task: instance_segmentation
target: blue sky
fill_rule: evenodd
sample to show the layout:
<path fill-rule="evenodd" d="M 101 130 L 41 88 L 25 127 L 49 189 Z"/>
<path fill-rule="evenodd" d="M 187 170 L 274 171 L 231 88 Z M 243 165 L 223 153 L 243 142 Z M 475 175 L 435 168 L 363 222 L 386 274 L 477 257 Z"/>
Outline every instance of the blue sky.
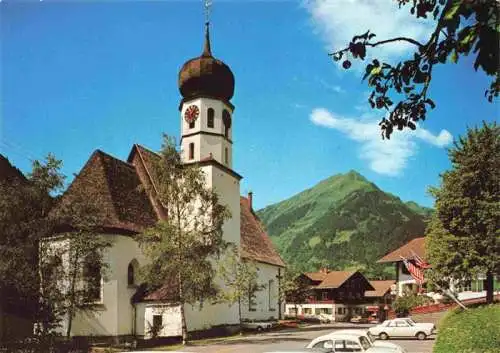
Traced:
<path fill-rule="evenodd" d="M 498 118 L 498 105 L 488 103 L 482 96 L 490 81 L 485 75 L 473 71 L 470 58 L 461 59 L 457 65 L 435 67 L 431 94 L 438 105 L 418 132 L 399 135 L 389 142 L 380 140 L 376 124 L 381 114 L 368 109 L 366 84 L 361 82 L 360 65 L 347 72 L 328 59 L 328 51 L 345 43 L 354 35 L 369 29 L 381 38 L 402 34 L 422 38 L 429 30 L 429 23 L 415 20 L 388 0 L 312 0 L 307 2 L 281 1 L 215 1 L 211 18 L 212 53 L 230 66 L 236 78 L 234 128 L 234 169 L 244 176 L 241 193 L 253 190 L 256 209 L 284 199 L 334 174 L 355 169 L 386 191 L 427 206 L 432 206 L 432 199 L 426 194 L 427 187 L 439 183 L 439 174 L 450 167 L 446 151 L 452 139 L 466 132 L 465 128 Z M 1 90 L 0 151 L 23 171 L 30 171 L 30 159 L 41 159 L 51 151 L 64 162 L 63 172 L 69 176 L 79 171 L 92 152 L 97 148 L 125 160 L 133 143 L 139 143 L 156 150 L 160 147 L 162 132 L 179 136 L 177 73 L 185 61 L 201 53 L 203 37 L 203 7 L 201 1 L 155 1 L 145 2 L 111 1 L 23 1 L 2 0 L 0 4 L 1 18 Z M 375 53 L 389 60 L 404 56 L 408 47 L 393 45 Z"/>

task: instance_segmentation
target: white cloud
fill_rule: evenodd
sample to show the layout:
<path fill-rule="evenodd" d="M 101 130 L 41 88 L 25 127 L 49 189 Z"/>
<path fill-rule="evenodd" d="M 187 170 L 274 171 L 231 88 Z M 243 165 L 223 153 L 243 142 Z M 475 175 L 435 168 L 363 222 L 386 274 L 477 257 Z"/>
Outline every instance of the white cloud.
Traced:
<path fill-rule="evenodd" d="M 304 4 L 312 19 L 316 32 L 322 36 L 329 52 L 344 48 L 354 35 L 361 34 L 369 30 L 377 35 L 374 39 L 380 40 L 392 38 L 398 36 L 405 36 L 420 40 L 426 37 L 432 29 L 429 21 L 417 19 L 409 13 L 409 6 L 399 9 L 396 1 L 390 0 L 310 0 Z M 402 42 L 397 42 L 371 49 L 369 54 L 385 59 L 393 58 L 402 55 L 408 48 L 415 47 L 408 43 Z"/>
<path fill-rule="evenodd" d="M 417 141 L 420 140 L 441 148 L 444 147 L 452 142 L 452 136 L 448 131 L 442 130 L 438 135 L 434 135 L 430 132 L 420 127 L 415 131 L 408 130 L 398 131 L 392 135 L 390 140 L 382 140 L 380 130 L 376 120 L 359 120 L 336 116 L 323 108 L 315 108 L 310 115 L 310 120 L 316 125 L 337 130 L 344 134 L 350 139 L 360 143 L 359 157 L 364 160 L 367 160 L 371 169 L 377 173 L 392 176 L 400 175 L 406 166 L 409 159 L 417 153 L 418 149 Z"/>

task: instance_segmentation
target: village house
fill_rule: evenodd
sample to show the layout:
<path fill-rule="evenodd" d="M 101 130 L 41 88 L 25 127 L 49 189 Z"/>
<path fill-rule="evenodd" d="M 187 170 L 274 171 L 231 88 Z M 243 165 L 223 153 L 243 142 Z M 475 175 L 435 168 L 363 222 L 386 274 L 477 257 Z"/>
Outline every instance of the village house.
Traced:
<path fill-rule="evenodd" d="M 408 292 L 414 292 L 418 291 L 419 283 L 410 272 L 402 260 L 405 259 L 414 266 L 418 266 L 418 259 L 426 260 L 425 237 L 420 237 L 412 240 L 402 246 L 387 254 L 376 262 L 381 263 L 393 263 L 395 267 L 396 281 L 395 293 L 399 296 L 401 296 Z M 452 291 L 456 292 L 459 300 L 464 300 L 481 298 L 486 296 L 486 292 L 484 289 L 484 284 L 485 276 L 480 276 L 476 279 L 465 283 L 459 286 L 451 286 Z M 500 293 L 500 282 L 499 278 L 495 278 L 494 283 L 495 293 Z M 442 299 L 441 295 L 434 293 L 427 293 L 436 300 Z M 424 279 L 423 287 L 425 288 L 425 269 L 423 269 Z"/>
<path fill-rule="evenodd" d="M 318 272 L 307 272 L 300 275 L 298 280 L 304 281 L 310 286 L 311 294 L 305 302 L 301 303 L 286 302 L 286 314 L 290 316 L 300 315 L 307 316 L 317 316 L 321 314 L 331 315 L 333 321 L 342 321 L 350 318 L 355 315 L 360 315 L 365 314 L 366 310 L 367 302 L 365 295 L 365 291 L 376 291 L 369 281 L 358 271 L 331 271 L 325 268 L 321 268 Z"/>
<path fill-rule="evenodd" d="M 71 332 L 72 336 L 143 337 L 148 338 L 149 327 L 161 327 L 158 336 L 181 336 L 180 306 L 175 299 L 175 291 L 170 282 L 155 292 L 144 293 L 141 289 L 137 271 L 147 260 L 142 253 L 135 239 L 136 235 L 165 217 L 165 212 L 155 196 L 156 181 L 152 169 L 153 161 L 159 157 L 156 153 L 140 145 L 134 144 L 126 161 L 116 158 L 100 150 L 94 152 L 70 185 L 61 202 L 70 202 L 75 194 L 83 192 L 90 200 L 94 200 L 106 215 L 101 236 L 110 238 L 114 244 L 106 251 L 104 259 L 109 266 L 107 278 L 95 277 L 99 289 L 95 298 L 96 311 L 78 312 L 73 322 Z M 230 101 L 233 96 L 235 81 L 230 68 L 211 54 L 208 22 L 206 26 L 203 54 L 185 62 L 179 74 L 179 89 L 182 96 L 179 108 L 180 112 L 182 163 L 200 167 L 205 174 L 207 187 L 215 189 L 222 203 L 229 209 L 231 216 L 223 225 L 223 239 L 237 246 L 243 261 L 255 261 L 258 272 L 258 283 L 266 285 L 248 305 L 242 307 L 242 319 L 265 320 L 278 319 L 284 310 L 279 297 L 279 288 L 285 265 L 253 210 L 251 193 L 246 197 L 240 197 L 240 181 L 243 177 L 233 170 L 233 118 L 234 106 Z M 203 303 L 203 305 L 185 305 L 187 328 L 190 333 L 214 330 L 238 330 L 240 321 L 237 305 Z M 55 246 L 60 246 L 60 237 L 46 239 Z"/>

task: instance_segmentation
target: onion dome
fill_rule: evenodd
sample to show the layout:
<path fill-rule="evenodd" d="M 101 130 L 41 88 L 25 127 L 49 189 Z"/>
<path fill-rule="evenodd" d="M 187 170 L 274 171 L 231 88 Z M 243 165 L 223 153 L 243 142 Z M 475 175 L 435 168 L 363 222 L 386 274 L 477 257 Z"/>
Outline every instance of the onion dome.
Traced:
<path fill-rule="evenodd" d="M 184 100 L 201 96 L 228 101 L 233 97 L 235 81 L 233 73 L 226 64 L 212 56 L 210 45 L 209 30 L 209 25 L 207 21 L 206 25 L 204 49 L 201 56 L 188 60 L 183 66 L 179 73 L 178 83 L 180 92 L 183 96 Z"/>

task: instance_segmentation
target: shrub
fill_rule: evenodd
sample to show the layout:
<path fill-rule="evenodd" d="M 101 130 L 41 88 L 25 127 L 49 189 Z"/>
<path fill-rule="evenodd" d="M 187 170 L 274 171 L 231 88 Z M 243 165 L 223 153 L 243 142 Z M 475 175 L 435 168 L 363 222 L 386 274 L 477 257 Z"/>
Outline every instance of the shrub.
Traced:
<path fill-rule="evenodd" d="M 458 309 L 451 311 L 441 319 L 439 326 L 440 327 L 434 348 L 433 353 L 447 353 L 452 352 L 469 353 L 500 353 L 500 305 L 496 304 L 474 308 L 465 311 Z"/>
<path fill-rule="evenodd" d="M 432 298 L 424 295 L 408 294 L 397 298 L 392 305 L 393 309 L 398 317 L 404 317 L 408 316 L 411 309 L 420 306 L 433 302 Z"/>

